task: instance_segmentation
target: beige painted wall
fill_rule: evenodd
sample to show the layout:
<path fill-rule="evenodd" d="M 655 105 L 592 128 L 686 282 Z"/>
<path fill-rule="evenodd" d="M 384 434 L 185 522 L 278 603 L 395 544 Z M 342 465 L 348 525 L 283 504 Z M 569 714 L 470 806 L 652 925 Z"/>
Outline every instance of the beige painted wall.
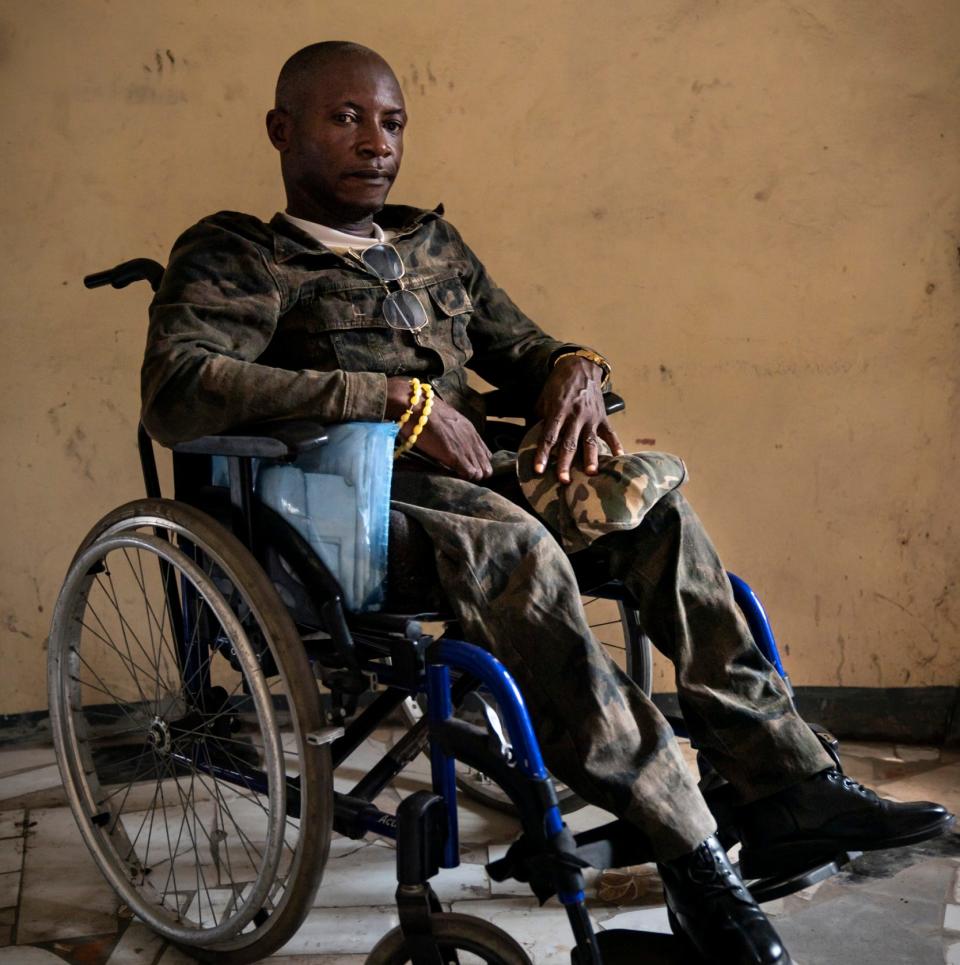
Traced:
<path fill-rule="evenodd" d="M 731 567 L 756 583 L 788 648 L 794 683 L 898 686 L 958 683 L 957 402 L 960 107 L 960 6 L 950 0 L 727 0 L 573 3 L 332 2 L 8 0 L 0 5 L 3 148 L 1 414 L 4 444 L 0 600 L 0 713 L 44 707 L 44 642 L 51 605 L 75 545 L 100 514 L 140 493 L 134 442 L 146 291 L 85 293 L 81 276 L 138 254 L 163 259 L 178 231 L 210 211 L 230 207 L 268 216 L 282 204 L 276 161 L 261 129 L 276 72 L 291 50 L 316 39 L 351 38 L 380 49 L 402 76 L 412 114 L 405 167 L 393 199 L 429 206 L 439 201 L 516 300 L 551 332 L 593 344 L 611 356 L 630 411 L 618 421 L 623 438 L 682 453 L 693 471 L 689 491 Z"/>

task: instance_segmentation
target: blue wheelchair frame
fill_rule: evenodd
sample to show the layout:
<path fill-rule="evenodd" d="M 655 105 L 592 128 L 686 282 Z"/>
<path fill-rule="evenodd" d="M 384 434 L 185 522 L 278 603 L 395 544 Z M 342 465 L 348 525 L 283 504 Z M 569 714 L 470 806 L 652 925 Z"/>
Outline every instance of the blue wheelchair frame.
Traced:
<path fill-rule="evenodd" d="M 357 665 L 361 672 L 373 676 L 387 688 L 331 744 L 334 767 L 343 762 L 394 707 L 408 696 L 426 695 L 427 715 L 346 795 L 335 791 L 334 830 L 356 839 L 372 833 L 398 841 L 398 910 L 416 962 L 435 962 L 429 936 L 429 918 L 440 907 L 428 881 L 441 870 L 459 865 L 459 838 L 455 765 L 458 759 L 498 780 L 518 807 L 524 831 L 517 853 L 487 870 L 501 879 L 512 875 L 524 880 L 524 866 L 531 862 L 541 861 L 540 881 L 530 883 L 541 899 L 555 893 L 566 910 L 576 943 L 573 961 L 580 965 L 602 965 L 606 933 L 595 934 L 586 909 L 583 870 L 588 864 L 625 865 L 651 860 L 652 854 L 639 832 L 619 821 L 575 838 L 566 827 L 521 694 L 511 675 L 497 658 L 474 644 L 444 637 L 437 640 L 421 632 L 418 622 L 404 618 L 403 644 L 398 648 L 396 620 L 388 616 L 356 617 L 356 624 L 386 622 L 385 634 L 353 628 L 354 636 L 367 646 Z M 455 706 L 468 691 L 482 685 L 494 698 L 504 721 L 512 751 L 509 761 L 493 749 L 489 734 L 454 717 Z M 432 791 L 418 791 L 402 802 L 395 817 L 372 804 L 372 799 L 426 747 L 430 754 Z M 755 592 L 740 577 L 728 574 L 735 597 L 765 658 L 786 678 L 768 618 Z M 186 761 L 238 786 L 265 794 L 268 782 L 262 772 L 233 770 L 211 761 Z M 833 874 L 836 864 L 815 868 L 799 882 L 770 882 L 756 891 L 762 901 Z M 208 655 L 184 648 L 180 654 L 185 669 L 209 667 Z M 299 817 L 299 800 L 294 787 L 288 794 L 288 814 Z M 230 468 L 237 488 L 244 489 L 238 458 Z M 612 599 L 623 595 L 613 583 L 599 591 Z M 184 628 L 190 625 L 189 603 L 183 611 Z M 197 688 L 207 686 L 197 673 Z M 682 732 L 682 720 L 674 728 Z"/>
<path fill-rule="evenodd" d="M 487 867 L 495 881 L 512 876 L 527 882 L 542 901 L 555 893 L 566 910 L 576 941 L 574 965 L 601 965 L 611 932 L 595 934 L 586 910 L 583 867 L 616 867 L 651 860 L 650 847 L 638 830 L 620 820 L 575 836 L 565 826 L 520 690 L 504 666 L 493 655 L 468 642 L 425 634 L 417 617 L 380 615 L 353 618 L 344 612 L 336 579 L 298 543 L 299 536 L 280 527 L 276 532 L 292 555 L 302 560 L 304 584 L 320 598 L 329 637 L 324 654 L 307 652 L 322 663 L 333 655 L 354 679 L 374 677 L 386 687 L 349 722 L 341 712 L 339 734 L 329 742 L 334 768 L 345 760 L 389 713 L 410 695 L 426 694 L 427 712 L 348 794 L 334 792 L 333 830 L 355 839 L 370 833 L 397 840 L 398 902 L 401 923 L 414 963 L 438 963 L 438 949 L 430 934 L 430 916 L 440 908 L 428 881 L 442 869 L 460 864 L 454 764 L 458 759 L 490 776 L 505 789 L 519 811 L 524 832 L 505 857 Z M 250 457 L 289 457 L 303 440 L 303 428 L 286 424 L 256 436 L 233 434 L 194 441 L 174 450 L 184 454 L 228 456 L 233 530 L 251 550 L 261 537 L 255 524 Z M 728 573 L 736 601 L 760 650 L 789 685 L 767 616 L 756 594 L 741 578 Z M 401 770 L 429 746 L 433 791 L 419 790 L 402 801 L 395 817 L 371 802 Z M 487 730 L 454 717 L 454 709 L 469 691 L 481 685 L 495 698 L 506 726 L 510 748 L 494 740 Z M 198 694 L 208 687 L 209 654 L 188 648 L 191 603 L 185 594 L 177 643 L 186 680 L 195 680 Z M 163 271 L 161 265 L 141 259 L 85 279 L 88 288 L 111 283 L 116 289 L 144 278 L 156 288 Z M 251 766 L 228 767 L 209 759 L 185 761 L 239 787 L 264 793 L 268 787 L 265 774 Z M 821 880 L 839 869 L 834 861 L 797 876 L 751 885 L 757 900 L 773 898 Z M 141 427 L 139 443 L 147 494 L 161 495 L 151 443 Z M 612 583 L 591 592 L 598 596 L 622 600 L 623 588 Z M 288 814 L 299 818 L 300 801 L 294 784 L 287 794 Z"/>

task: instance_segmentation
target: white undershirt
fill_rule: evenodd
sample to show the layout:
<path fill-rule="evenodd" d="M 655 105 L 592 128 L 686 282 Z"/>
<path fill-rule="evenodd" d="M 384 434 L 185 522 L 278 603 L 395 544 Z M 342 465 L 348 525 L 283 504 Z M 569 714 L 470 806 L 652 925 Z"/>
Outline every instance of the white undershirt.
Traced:
<path fill-rule="evenodd" d="M 338 254 L 342 254 L 349 250 L 361 250 L 386 241 L 390 241 L 396 234 L 392 231 L 385 231 L 373 221 L 372 226 L 374 236 L 367 238 L 361 237 L 314 222 L 298 218 L 284 212 L 283 215 L 286 219 L 320 243 Z"/>

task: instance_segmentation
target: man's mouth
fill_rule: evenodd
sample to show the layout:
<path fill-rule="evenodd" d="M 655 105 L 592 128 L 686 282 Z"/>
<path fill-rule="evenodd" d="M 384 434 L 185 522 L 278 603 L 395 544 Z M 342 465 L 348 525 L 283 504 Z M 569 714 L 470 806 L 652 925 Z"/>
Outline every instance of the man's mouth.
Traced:
<path fill-rule="evenodd" d="M 383 169 L 375 168 L 366 168 L 348 172 L 346 176 L 376 183 L 387 181 L 391 179 L 390 173 Z"/>

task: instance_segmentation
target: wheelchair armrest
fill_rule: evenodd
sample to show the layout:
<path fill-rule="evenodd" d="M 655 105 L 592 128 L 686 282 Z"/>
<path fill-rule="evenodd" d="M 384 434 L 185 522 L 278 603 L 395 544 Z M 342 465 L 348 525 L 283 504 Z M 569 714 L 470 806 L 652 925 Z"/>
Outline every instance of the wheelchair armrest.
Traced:
<path fill-rule="evenodd" d="M 517 418 L 526 417 L 528 413 L 523 408 L 513 394 L 504 389 L 497 389 L 483 394 L 486 411 L 489 416 L 504 418 Z M 606 391 L 603 395 L 607 416 L 625 410 L 625 403 L 622 397 L 611 391 Z"/>
<path fill-rule="evenodd" d="M 171 447 L 174 452 L 191 454 L 265 458 L 290 461 L 325 444 L 329 440 L 324 426 L 306 420 L 283 420 L 245 426 L 223 434 L 200 437 Z"/>

